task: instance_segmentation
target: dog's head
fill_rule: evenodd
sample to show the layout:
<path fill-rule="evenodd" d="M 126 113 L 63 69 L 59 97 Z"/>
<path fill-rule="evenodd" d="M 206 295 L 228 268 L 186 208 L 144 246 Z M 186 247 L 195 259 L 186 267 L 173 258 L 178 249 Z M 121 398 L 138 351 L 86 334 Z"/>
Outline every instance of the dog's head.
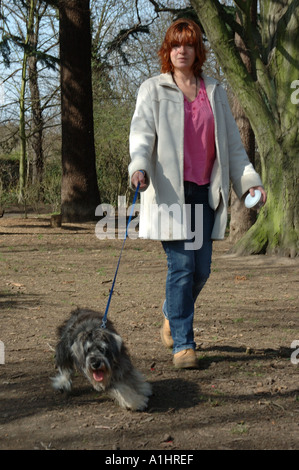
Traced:
<path fill-rule="evenodd" d="M 97 327 L 79 332 L 71 347 L 72 353 L 78 365 L 82 370 L 95 388 L 100 390 L 108 387 L 109 385 L 114 365 L 118 363 L 122 345 L 122 340 L 120 336 L 115 333 L 103 328 Z"/>

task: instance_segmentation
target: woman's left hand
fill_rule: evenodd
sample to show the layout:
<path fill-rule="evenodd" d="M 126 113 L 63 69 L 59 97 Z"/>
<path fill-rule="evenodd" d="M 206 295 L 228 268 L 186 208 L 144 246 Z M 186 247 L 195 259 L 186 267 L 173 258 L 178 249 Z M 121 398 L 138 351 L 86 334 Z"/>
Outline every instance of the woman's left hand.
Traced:
<path fill-rule="evenodd" d="M 260 191 L 262 195 L 262 201 L 264 206 L 267 200 L 267 194 L 265 190 L 262 186 L 257 186 L 255 187 L 250 188 L 249 193 L 250 191 L 251 196 L 253 196 L 255 195 L 255 191 L 256 189 Z"/>

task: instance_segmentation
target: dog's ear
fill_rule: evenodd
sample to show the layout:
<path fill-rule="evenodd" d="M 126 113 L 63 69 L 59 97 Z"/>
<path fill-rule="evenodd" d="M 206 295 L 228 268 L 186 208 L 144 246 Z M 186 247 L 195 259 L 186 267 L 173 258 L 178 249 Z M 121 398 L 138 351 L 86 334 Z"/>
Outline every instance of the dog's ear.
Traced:
<path fill-rule="evenodd" d="M 115 340 L 117 348 L 118 348 L 118 352 L 122 351 L 121 350 L 121 349 L 123 342 L 122 338 L 117 334 L 115 333 L 111 333 L 111 334 Z"/>

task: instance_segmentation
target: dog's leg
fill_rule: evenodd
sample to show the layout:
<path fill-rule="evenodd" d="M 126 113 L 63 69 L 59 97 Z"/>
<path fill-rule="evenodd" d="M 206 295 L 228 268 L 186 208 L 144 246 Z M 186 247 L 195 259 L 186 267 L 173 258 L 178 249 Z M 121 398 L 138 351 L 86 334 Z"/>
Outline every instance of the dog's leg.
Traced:
<path fill-rule="evenodd" d="M 69 352 L 69 350 L 65 341 L 62 340 L 57 344 L 55 357 L 56 361 L 56 366 L 58 369 L 58 373 L 56 377 L 52 378 L 52 384 L 54 389 L 62 391 L 70 391 L 72 387 L 72 382 L 71 378 L 73 371 L 73 360 Z"/>

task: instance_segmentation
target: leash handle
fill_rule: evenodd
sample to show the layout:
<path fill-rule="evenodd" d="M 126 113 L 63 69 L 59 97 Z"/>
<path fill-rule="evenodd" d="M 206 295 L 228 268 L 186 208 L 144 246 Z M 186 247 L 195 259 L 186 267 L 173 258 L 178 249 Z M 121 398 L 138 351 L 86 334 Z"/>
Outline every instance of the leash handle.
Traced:
<path fill-rule="evenodd" d="M 101 328 L 105 329 L 106 328 L 107 318 L 109 308 L 113 292 L 116 279 L 120 263 L 121 258 L 125 243 L 128 234 L 128 230 L 134 211 L 134 209 L 136 202 L 140 186 L 140 182 L 139 182 L 136 189 L 134 196 L 130 214 L 128 222 L 126 228 L 125 236 L 122 245 L 121 250 L 116 269 L 114 277 L 110 291 L 108 300 L 102 322 Z"/>

